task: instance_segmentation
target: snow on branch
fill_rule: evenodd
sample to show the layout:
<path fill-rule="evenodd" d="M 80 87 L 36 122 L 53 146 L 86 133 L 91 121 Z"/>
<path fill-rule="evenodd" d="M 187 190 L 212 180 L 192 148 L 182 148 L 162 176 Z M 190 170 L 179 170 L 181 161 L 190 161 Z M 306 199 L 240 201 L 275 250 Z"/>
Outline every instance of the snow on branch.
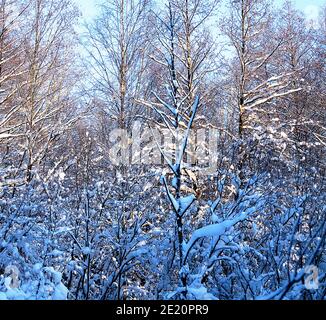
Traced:
<path fill-rule="evenodd" d="M 190 250 L 193 246 L 200 238 L 207 237 L 218 237 L 226 233 L 226 231 L 239 222 L 244 220 L 247 218 L 248 214 L 247 212 L 244 212 L 237 217 L 233 219 L 223 221 L 223 222 L 206 226 L 196 230 L 193 234 L 188 242 L 184 247 L 184 254 L 185 260 L 186 260 Z"/>

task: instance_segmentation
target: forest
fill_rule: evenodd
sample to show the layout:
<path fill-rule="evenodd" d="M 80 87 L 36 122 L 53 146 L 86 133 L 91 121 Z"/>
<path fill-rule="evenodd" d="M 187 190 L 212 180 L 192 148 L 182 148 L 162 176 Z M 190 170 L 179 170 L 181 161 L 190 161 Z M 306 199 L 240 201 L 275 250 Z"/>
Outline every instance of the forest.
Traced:
<path fill-rule="evenodd" d="M 88 5 L 96 6 L 96 15 L 86 20 L 80 10 L 80 0 L 0 0 L 0 300 L 326 300 L 326 98 L 326 4 L 319 8 L 318 17 L 311 19 L 290 0 L 87 0 Z"/>

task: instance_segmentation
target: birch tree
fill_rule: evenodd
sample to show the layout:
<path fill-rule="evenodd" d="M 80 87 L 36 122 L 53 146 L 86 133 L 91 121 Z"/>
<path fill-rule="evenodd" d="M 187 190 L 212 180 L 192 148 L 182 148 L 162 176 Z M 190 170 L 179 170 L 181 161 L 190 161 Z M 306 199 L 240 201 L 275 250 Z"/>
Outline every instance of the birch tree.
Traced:
<path fill-rule="evenodd" d="M 134 100 L 142 95 L 142 85 L 144 84 L 145 70 L 148 49 L 147 40 L 147 19 L 149 15 L 150 1 L 146 0 L 145 1 L 133 0 L 129 1 L 123 0 L 113 0 L 106 3 L 101 6 L 101 12 L 92 25 L 87 25 L 87 33 L 85 36 L 85 47 L 89 57 L 88 62 L 92 77 L 92 91 L 97 95 L 95 102 L 105 113 L 111 121 L 114 120 L 120 129 L 125 129 L 135 118 L 135 116 L 140 110 Z"/>
<path fill-rule="evenodd" d="M 237 113 L 237 130 L 241 145 L 239 151 L 239 170 L 243 180 L 245 176 L 243 170 L 243 164 L 247 161 L 250 151 L 245 146 L 254 132 L 264 127 L 263 114 L 269 111 L 268 107 L 269 103 L 277 98 L 283 97 L 302 89 L 297 87 L 293 88 L 291 79 L 294 75 L 295 71 L 289 71 L 280 73 L 276 73 L 271 67 L 269 63 L 271 58 L 284 43 L 284 39 L 273 40 L 272 32 L 273 28 L 273 23 L 271 7 L 271 2 L 264 0 L 255 1 L 249 0 L 229 1 L 229 13 L 227 17 L 222 20 L 222 29 L 230 40 L 230 44 L 234 49 L 236 54 L 235 65 Z M 265 41 L 268 34 L 269 42 Z"/>

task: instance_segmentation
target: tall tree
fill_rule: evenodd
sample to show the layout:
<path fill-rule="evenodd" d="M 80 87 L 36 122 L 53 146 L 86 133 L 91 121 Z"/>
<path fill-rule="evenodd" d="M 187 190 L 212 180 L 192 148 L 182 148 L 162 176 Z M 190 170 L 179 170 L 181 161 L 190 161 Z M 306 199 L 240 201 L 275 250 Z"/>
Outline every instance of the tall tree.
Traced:
<path fill-rule="evenodd" d="M 149 14 L 150 4 L 149 0 L 142 1 L 138 0 L 113 0 L 101 5 L 101 12 L 92 25 L 87 25 L 87 34 L 85 37 L 85 47 L 89 56 L 88 65 L 90 71 L 92 84 L 91 89 L 94 94 L 96 104 L 107 114 L 108 118 L 114 121 L 116 120 L 119 128 L 124 129 L 128 127 L 140 110 L 135 101 L 136 98 L 142 96 L 142 86 L 145 82 L 144 76 L 148 50 L 147 37 L 147 23 Z"/>
<path fill-rule="evenodd" d="M 273 38 L 273 21 L 271 7 L 271 2 L 267 0 L 240 0 L 238 1 L 229 1 L 229 13 L 222 21 L 222 29 L 230 40 L 230 44 L 234 49 L 236 54 L 236 58 L 234 62 L 234 72 L 235 79 L 238 122 L 237 129 L 240 141 L 239 156 L 239 164 L 238 166 L 242 180 L 245 176 L 243 171 L 245 162 L 247 162 L 251 147 L 246 148 L 254 132 L 258 132 L 263 127 L 264 119 L 263 114 L 270 111 L 268 108 L 268 103 L 278 98 L 300 90 L 300 88 L 291 88 L 292 83 L 291 79 L 293 72 L 276 73 L 271 67 L 269 63 L 271 58 L 283 44 L 285 40 Z M 265 41 L 268 35 L 270 41 Z"/>

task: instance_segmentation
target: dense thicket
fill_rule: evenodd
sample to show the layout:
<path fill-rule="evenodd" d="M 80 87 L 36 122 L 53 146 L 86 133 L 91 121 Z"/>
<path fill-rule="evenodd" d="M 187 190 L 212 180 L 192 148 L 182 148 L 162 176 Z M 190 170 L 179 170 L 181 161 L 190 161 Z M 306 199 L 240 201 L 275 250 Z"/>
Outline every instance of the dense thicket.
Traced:
<path fill-rule="evenodd" d="M 326 142 L 325 67 L 326 15 L 321 7 L 319 21 L 310 21 L 288 1 L 278 8 L 270 0 L 112 0 L 102 1 L 96 18 L 81 27 L 80 14 L 72 0 L 0 0 L 0 299 L 326 299 L 326 237 L 325 148 Z"/>

